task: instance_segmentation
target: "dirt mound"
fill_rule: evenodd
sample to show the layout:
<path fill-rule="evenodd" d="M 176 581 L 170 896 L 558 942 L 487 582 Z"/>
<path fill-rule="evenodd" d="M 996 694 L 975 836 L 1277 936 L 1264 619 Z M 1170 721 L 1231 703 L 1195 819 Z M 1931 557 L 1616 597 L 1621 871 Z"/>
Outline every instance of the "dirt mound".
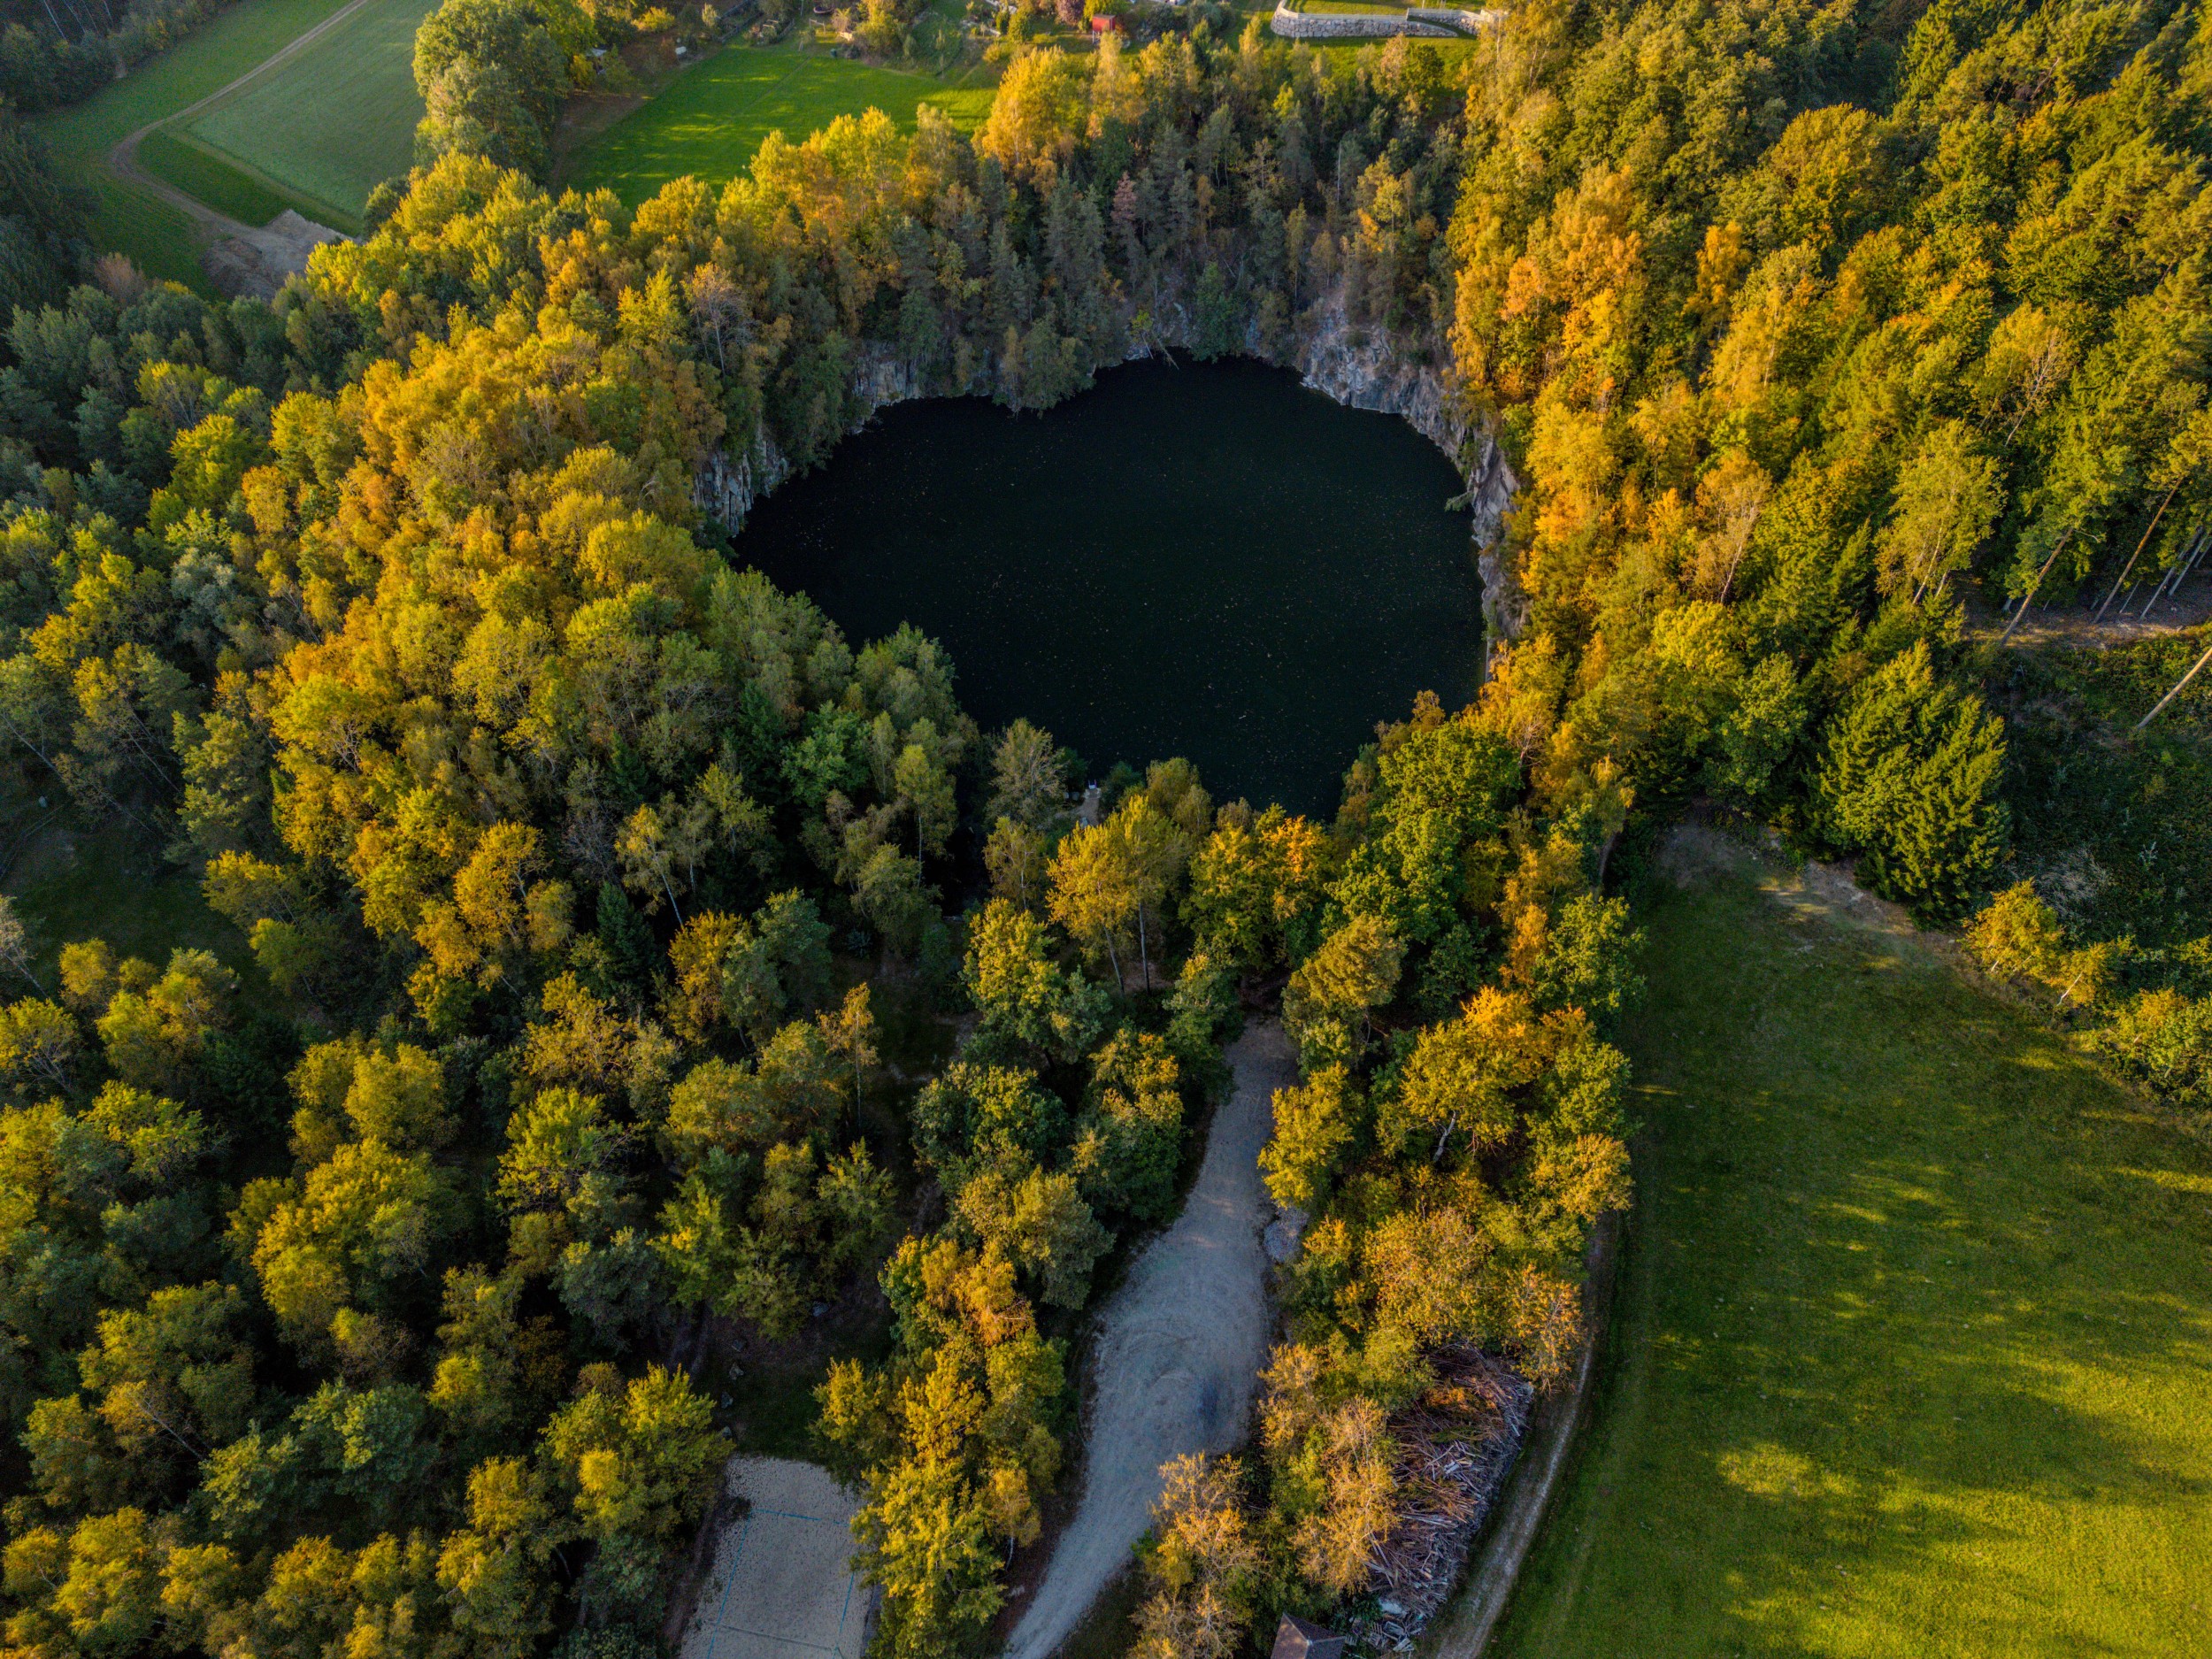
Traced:
<path fill-rule="evenodd" d="M 258 229 L 242 230 L 212 242 L 203 259 L 211 280 L 224 293 L 263 298 L 273 297 L 289 277 L 304 271 L 313 249 L 326 243 L 347 240 L 340 231 L 308 219 L 288 208 Z"/>

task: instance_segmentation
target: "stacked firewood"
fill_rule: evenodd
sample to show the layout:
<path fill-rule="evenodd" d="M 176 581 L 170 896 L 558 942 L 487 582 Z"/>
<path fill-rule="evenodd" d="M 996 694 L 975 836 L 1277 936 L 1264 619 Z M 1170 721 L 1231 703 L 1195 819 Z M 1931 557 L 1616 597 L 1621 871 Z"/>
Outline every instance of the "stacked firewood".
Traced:
<path fill-rule="evenodd" d="M 1394 1517 L 1370 1557 L 1368 1590 L 1376 1599 L 1377 1613 L 1353 1624 L 1355 1645 L 1378 1653 L 1408 1649 L 1450 1596 L 1472 1545 L 1512 1468 L 1526 1426 L 1534 1389 L 1505 1360 L 1471 1347 L 1456 1347 L 1432 1356 L 1439 1379 L 1414 1406 L 1393 1417 L 1388 1427 L 1396 1448 Z"/>

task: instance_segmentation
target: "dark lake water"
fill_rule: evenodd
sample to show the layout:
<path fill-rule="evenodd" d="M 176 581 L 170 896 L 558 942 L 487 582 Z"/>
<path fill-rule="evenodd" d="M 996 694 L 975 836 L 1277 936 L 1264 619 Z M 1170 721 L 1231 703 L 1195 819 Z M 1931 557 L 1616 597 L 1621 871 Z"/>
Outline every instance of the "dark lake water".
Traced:
<path fill-rule="evenodd" d="M 858 642 L 912 621 L 952 653 L 962 703 L 988 730 L 1024 714 L 1080 752 L 1095 779 L 1115 763 L 1187 755 L 1218 799 L 1278 800 L 1296 810 L 1333 811 L 1341 773 L 1379 720 L 1402 717 L 1425 687 L 1456 707 L 1474 694 L 1482 661 L 1479 596 L 1466 515 L 1444 507 L 1463 485 L 1445 456 L 1398 418 L 1346 409 L 1300 386 L 1294 374 L 1248 363 L 1173 365 L 1151 361 L 1108 372 L 1094 389 L 1042 415 L 1015 416 L 979 399 L 941 400 L 895 406 L 816 472 L 786 486 L 757 508 L 733 548 L 784 588 L 806 591 Z"/>

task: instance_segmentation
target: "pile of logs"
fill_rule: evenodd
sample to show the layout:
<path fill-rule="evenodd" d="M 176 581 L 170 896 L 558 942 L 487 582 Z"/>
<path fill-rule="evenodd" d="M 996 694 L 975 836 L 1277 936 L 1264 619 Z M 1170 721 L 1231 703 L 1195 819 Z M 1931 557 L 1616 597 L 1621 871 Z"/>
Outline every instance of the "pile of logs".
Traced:
<path fill-rule="evenodd" d="M 1394 1520 L 1370 1556 L 1368 1586 L 1379 1610 L 1354 1626 L 1355 1646 L 1379 1652 L 1407 1650 L 1443 1606 L 1456 1584 L 1469 1550 L 1502 1487 L 1522 1443 L 1534 1390 L 1505 1360 L 1471 1347 L 1458 1347 L 1432 1356 L 1439 1380 L 1412 1408 L 1394 1417 L 1388 1427 L 1396 1446 Z"/>

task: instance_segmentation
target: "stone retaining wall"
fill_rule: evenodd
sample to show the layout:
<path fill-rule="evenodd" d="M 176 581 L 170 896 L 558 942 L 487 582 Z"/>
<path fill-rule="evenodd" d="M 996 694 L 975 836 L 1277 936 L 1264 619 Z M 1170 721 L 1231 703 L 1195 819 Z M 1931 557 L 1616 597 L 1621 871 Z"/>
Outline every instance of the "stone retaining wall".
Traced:
<path fill-rule="evenodd" d="M 1474 11 L 1455 8 L 1409 6 L 1405 14 L 1409 19 L 1447 25 L 1467 33 L 1476 33 L 1502 22 L 1506 15 L 1502 11 L 1490 9 Z"/>

